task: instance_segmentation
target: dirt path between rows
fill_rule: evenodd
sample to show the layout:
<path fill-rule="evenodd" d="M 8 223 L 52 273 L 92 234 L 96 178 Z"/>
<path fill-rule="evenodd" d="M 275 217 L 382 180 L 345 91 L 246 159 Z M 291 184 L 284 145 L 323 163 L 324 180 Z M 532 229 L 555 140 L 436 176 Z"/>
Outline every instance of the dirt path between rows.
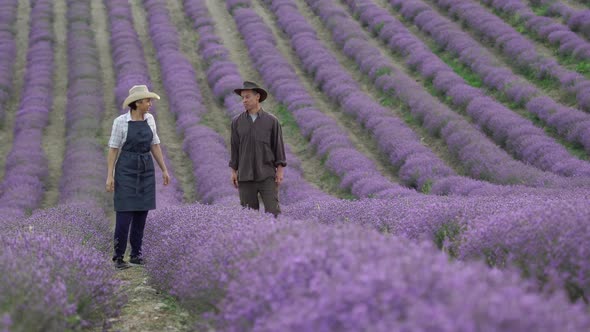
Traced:
<path fill-rule="evenodd" d="M 26 55 L 28 50 L 30 6 L 28 1 L 19 1 L 17 9 L 16 32 L 15 38 L 16 46 L 16 52 L 15 69 L 12 87 L 12 93 L 5 107 L 5 116 L 3 125 L 0 131 L 0 159 L 0 180 L 4 178 L 6 157 L 12 147 L 14 132 L 14 127 L 15 115 L 19 107 L 23 84 L 27 58 Z"/>
<path fill-rule="evenodd" d="M 46 208 L 56 205 L 59 198 L 59 184 L 62 173 L 62 166 L 64 158 L 65 148 L 65 112 L 67 100 L 68 77 L 67 40 L 67 6 L 65 0 L 55 0 L 54 3 L 54 55 L 53 104 L 51 112 L 49 116 L 49 124 L 45 130 L 42 145 L 47 157 L 49 173 L 46 183 L 46 188 L 45 193 L 41 207 Z"/>
<path fill-rule="evenodd" d="M 115 97 L 114 90 L 116 86 L 116 78 L 113 67 L 113 62 L 111 56 L 112 52 L 109 40 L 109 32 L 106 10 L 102 2 L 98 1 L 91 1 L 92 20 L 92 24 L 102 75 L 101 79 L 103 84 L 103 98 L 105 109 L 103 120 L 101 126 L 100 140 L 101 145 L 105 147 L 105 154 L 110 136 L 113 119 L 120 114 L 119 109 L 115 104 Z"/>
<path fill-rule="evenodd" d="M 144 49 L 146 61 L 154 90 L 161 96 L 161 100 L 157 104 L 158 135 L 167 151 L 167 155 L 172 165 L 174 172 L 174 176 L 179 182 L 184 194 L 184 202 L 192 203 L 196 201 L 196 184 L 192 169 L 192 161 L 182 149 L 182 137 L 176 133 L 175 117 L 169 110 L 168 99 L 160 77 L 160 70 L 155 50 L 149 36 L 148 25 L 146 13 L 140 0 L 130 0 L 132 10 L 134 25 Z"/>
<path fill-rule="evenodd" d="M 270 94 L 264 102 L 263 107 L 270 112 L 274 114 L 280 119 L 283 124 L 283 133 L 285 140 L 291 147 L 294 154 L 299 158 L 303 172 L 303 176 L 308 182 L 312 183 L 323 191 L 329 194 L 340 197 L 346 197 L 350 196 L 346 192 L 339 188 L 339 182 L 332 173 L 328 172 L 320 160 L 315 154 L 308 142 L 301 134 L 299 130 L 293 126 L 286 126 L 284 123 L 285 119 L 275 111 L 279 106 L 278 101 Z M 238 30 L 234 20 L 226 9 L 225 1 L 219 0 L 206 0 L 206 4 L 215 24 L 216 33 L 221 39 L 224 45 L 228 50 L 230 54 L 230 58 L 237 66 L 244 80 L 254 81 L 264 86 L 264 81 L 249 58 L 248 49 Z"/>
<path fill-rule="evenodd" d="M 339 105 L 331 101 L 320 89 L 314 82 L 313 78 L 304 71 L 302 62 L 297 56 L 292 48 L 288 37 L 280 28 L 273 13 L 266 6 L 261 0 L 254 0 L 253 7 L 273 33 L 274 36 L 277 41 L 277 47 L 284 57 L 291 65 L 295 70 L 303 85 L 313 98 L 320 111 L 334 119 L 339 126 L 349 133 L 348 137 L 357 151 L 361 152 L 365 156 L 374 162 L 378 171 L 393 182 L 401 183 L 401 180 L 396 176 L 397 172 L 390 163 L 387 156 L 379 151 L 376 141 L 371 137 L 371 133 L 360 125 L 355 118 L 342 112 Z"/>
<path fill-rule="evenodd" d="M 106 156 L 108 141 L 110 137 L 113 119 L 120 114 L 115 103 L 115 96 L 114 91 L 116 84 L 116 80 L 111 57 L 111 50 L 109 38 L 107 17 L 104 6 L 102 1 L 90 1 L 92 19 L 91 23 L 97 48 L 98 56 L 102 77 L 101 76 L 104 108 L 104 110 L 99 137 L 99 143 L 104 149 Z M 105 200 L 102 204 L 109 215 L 110 219 L 114 216 L 113 212 L 113 203 L 110 195 L 104 195 Z"/>
<path fill-rule="evenodd" d="M 336 58 L 342 67 L 353 77 L 358 81 L 363 92 L 369 96 L 375 101 L 380 101 L 383 96 L 374 85 L 368 77 L 360 71 L 359 67 L 354 61 L 343 54 L 340 48 L 332 39 L 331 34 L 322 21 L 305 2 L 304 0 L 296 0 L 297 6 L 301 13 L 314 28 L 318 37 L 324 45 Z M 445 142 L 439 138 L 432 137 L 426 130 L 416 123 L 405 121 L 406 125 L 417 134 L 423 145 L 427 147 L 431 150 L 450 167 L 460 174 L 466 174 L 464 168 L 459 161 L 450 154 Z M 399 107 L 388 107 L 392 114 L 400 119 L 404 120 L 408 117 Z M 398 62 L 394 59 L 390 59 L 392 64 L 412 78 L 412 74 L 408 72 L 403 63 Z M 376 48 L 381 49 L 380 43 L 371 38 L 370 40 Z M 387 52 L 383 51 L 382 52 L 387 58 Z M 420 82 L 420 78 L 415 81 Z"/>
<path fill-rule="evenodd" d="M 192 319 L 186 311 L 172 297 L 162 293 L 150 286 L 149 278 L 144 268 L 135 266 L 128 269 L 117 272 L 117 276 L 125 283 L 123 290 L 126 294 L 128 298 L 128 302 L 123 308 L 120 316 L 109 321 L 113 324 L 112 331 L 133 332 L 137 331 L 146 332 L 160 332 L 164 331 L 171 332 L 192 330 Z"/>

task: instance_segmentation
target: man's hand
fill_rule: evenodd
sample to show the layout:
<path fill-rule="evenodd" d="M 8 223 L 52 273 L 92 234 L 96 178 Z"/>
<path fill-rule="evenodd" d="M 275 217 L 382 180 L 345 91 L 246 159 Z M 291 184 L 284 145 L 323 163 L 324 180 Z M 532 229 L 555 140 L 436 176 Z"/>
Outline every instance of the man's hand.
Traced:
<path fill-rule="evenodd" d="M 232 168 L 231 171 L 231 179 L 232 183 L 236 189 L 237 187 L 238 189 L 238 178 L 237 171 Z"/>
<path fill-rule="evenodd" d="M 110 174 L 107 178 L 106 185 L 106 191 L 109 192 L 113 192 L 114 190 L 114 177 L 111 175 Z"/>
<path fill-rule="evenodd" d="M 275 181 L 278 186 L 279 185 L 282 183 L 284 176 L 284 170 L 283 166 L 278 165 L 276 173 L 275 177 Z"/>

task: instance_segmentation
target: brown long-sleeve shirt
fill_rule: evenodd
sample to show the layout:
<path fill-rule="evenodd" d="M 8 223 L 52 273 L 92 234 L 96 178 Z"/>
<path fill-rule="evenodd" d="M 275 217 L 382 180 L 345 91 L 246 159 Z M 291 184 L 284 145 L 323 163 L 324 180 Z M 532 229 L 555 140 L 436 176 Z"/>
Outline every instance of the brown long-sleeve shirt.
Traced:
<path fill-rule="evenodd" d="M 231 159 L 229 163 L 230 167 L 237 171 L 239 181 L 262 181 L 270 177 L 274 177 L 276 173 L 276 168 L 280 165 L 284 167 L 287 165 L 281 127 L 277 118 L 273 115 L 264 111 L 261 108 L 255 121 L 249 116 L 248 112 L 244 112 L 235 117 L 232 121 L 231 128 Z"/>

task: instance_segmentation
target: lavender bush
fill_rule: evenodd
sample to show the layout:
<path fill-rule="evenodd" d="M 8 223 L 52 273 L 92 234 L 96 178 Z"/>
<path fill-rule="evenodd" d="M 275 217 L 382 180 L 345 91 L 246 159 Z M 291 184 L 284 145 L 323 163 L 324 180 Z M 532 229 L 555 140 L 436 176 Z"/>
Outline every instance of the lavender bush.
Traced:
<path fill-rule="evenodd" d="M 28 231 L 37 234 L 51 233 L 75 240 L 80 245 L 91 247 L 102 253 L 109 253 L 112 246 L 112 235 L 110 225 L 102 208 L 93 203 L 73 203 L 71 204 L 63 204 L 53 208 L 42 210 L 38 210 L 29 217 L 9 222 L 6 221 L 0 224 L 0 229 L 4 233 L 23 231 Z"/>
<path fill-rule="evenodd" d="M 559 192 L 541 192 L 526 195 L 521 193 L 503 196 L 472 195 L 468 197 L 447 196 L 424 196 L 419 199 L 409 197 L 394 200 L 384 199 L 365 199 L 351 202 L 340 200 L 327 200 L 294 204 L 286 207 L 284 213 L 290 217 L 303 220 L 312 220 L 323 223 L 330 224 L 353 223 L 374 228 L 382 232 L 415 240 L 432 240 L 442 247 L 445 236 L 444 232 L 450 229 L 455 229 L 458 233 L 446 235 L 459 235 L 461 231 L 471 224 L 471 220 L 483 216 L 520 209 L 530 206 L 539 206 L 547 202 L 586 198 L 590 198 L 590 193 L 586 191 Z"/>
<path fill-rule="evenodd" d="M 515 266 L 519 268 L 526 277 L 536 279 L 541 288 L 552 290 L 566 288 L 573 300 L 583 298 L 587 304 L 590 290 L 590 268 L 587 258 L 590 252 L 590 211 L 587 199 L 573 199 L 554 201 L 548 201 L 494 214 L 482 215 L 472 221 L 471 226 L 462 236 L 458 250 L 461 259 L 484 259 L 492 267 L 505 268 Z"/>
<path fill-rule="evenodd" d="M 573 31 L 580 32 L 586 39 L 590 40 L 590 9 L 578 10 L 573 8 L 567 3 L 560 1 L 552 1 L 542 0 L 540 1 L 531 1 L 535 4 L 541 6 L 546 7 L 545 15 L 552 16 L 561 16 L 569 28 Z"/>
<path fill-rule="evenodd" d="M 123 303 L 124 299 L 119 292 L 120 283 L 115 277 L 111 266 L 104 263 L 108 260 L 104 254 L 89 246 L 84 245 L 74 236 L 65 236 L 60 232 L 47 232 L 26 231 L 0 234 L 0 268 L 3 272 L 0 276 L 0 315 L 7 324 L 6 328 L 16 331 L 52 331 L 75 330 L 92 327 L 102 327 L 106 318 L 117 315 Z M 78 223 L 77 227 L 84 226 Z"/>
<path fill-rule="evenodd" d="M 355 227 L 319 227 L 315 225 L 303 225 L 289 232 L 285 232 L 265 242 L 265 247 L 254 258 L 241 260 L 236 266 L 237 276 L 230 283 L 225 297 L 220 306 L 221 313 L 219 321 L 223 331 L 357 331 L 361 330 L 389 331 L 393 328 L 403 330 L 469 331 L 478 329 L 487 330 L 522 331 L 526 330 L 551 331 L 558 329 L 573 331 L 588 328 L 589 321 L 583 307 L 569 305 L 562 294 L 549 297 L 537 294 L 514 274 L 491 271 L 478 264 L 451 264 L 444 255 L 437 253 L 428 246 L 418 245 L 393 237 L 386 238 L 372 232 L 366 232 Z"/>
<path fill-rule="evenodd" d="M 490 270 L 478 264 L 449 263 L 446 257 L 424 244 L 415 244 L 401 238 L 381 235 L 354 225 L 327 225 L 292 220 L 284 216 L 277 222 L 273 218 L 246 211 L 242 213 L 230 208 L 196 205 L 157 211 L 153 216 L 165 221 L 146 234 L 148 269 L 158 286 L 171 292 L 193 311 L 220 310 L 214 321 L 219 330 L 390 330 L 392 326 L 467 331 L 477 326 L 489 329 L 520 330 L 530 329 L 551 331 L 558 327 L 573 331 L 586 328 L 590 322 L 581 307 L 568 304 L 563 294 L 539 295 L 531 284 L 524 283 L 513 273 Z M 181 263 L 172 257 L 192 257 Z"/>

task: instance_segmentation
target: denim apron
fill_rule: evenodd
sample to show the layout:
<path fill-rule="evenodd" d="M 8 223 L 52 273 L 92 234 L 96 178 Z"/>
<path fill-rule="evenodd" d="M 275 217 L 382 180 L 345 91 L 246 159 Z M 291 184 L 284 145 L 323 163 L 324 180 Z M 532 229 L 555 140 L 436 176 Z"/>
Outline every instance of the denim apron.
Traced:
<path fill-rule="evenodd" d="M 155 209 L 155 185 L 154 164 L 150 153 L 153 133 L 146 120 L 142 121 L 128 121 L 128 131 L 125 143 L 122 147 L 115 169 L 115 179 L 114 202 L 115 211 L 145 211 Z"/>

